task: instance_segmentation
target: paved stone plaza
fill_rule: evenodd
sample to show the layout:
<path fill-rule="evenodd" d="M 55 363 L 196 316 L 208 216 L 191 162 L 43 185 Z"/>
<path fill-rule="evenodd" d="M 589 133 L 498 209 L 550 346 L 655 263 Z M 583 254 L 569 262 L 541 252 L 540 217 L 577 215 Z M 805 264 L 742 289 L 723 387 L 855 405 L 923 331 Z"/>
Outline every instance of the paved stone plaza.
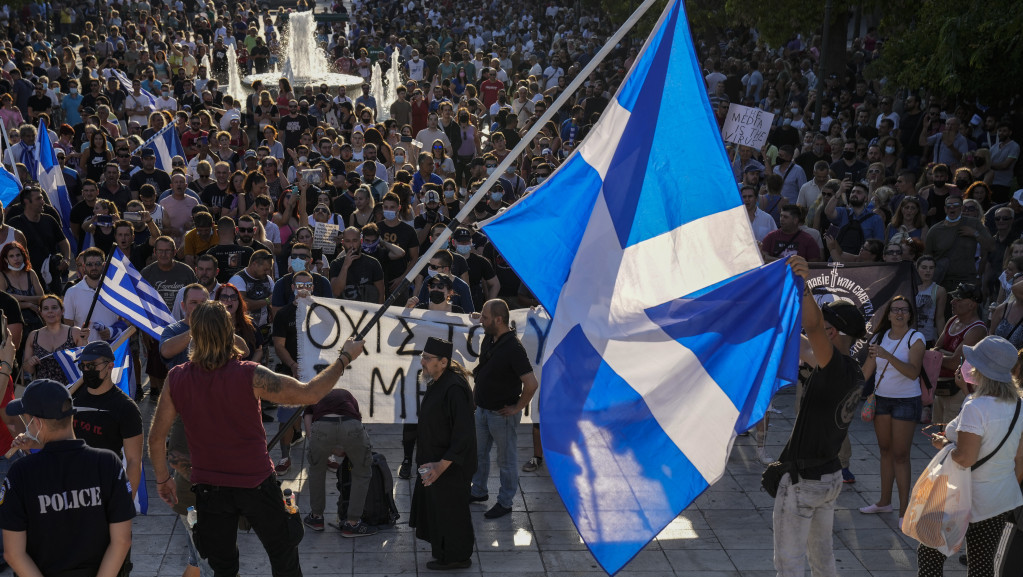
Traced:
<path fill-rule="evenodd" d="M 738 438 L 726 476 L 702 495 L 619 574 L 670 575 L 693 577 L 773 577 L 771 520 L 773 500 L 759 488 L 762 467 L 755 459 L 752 437 Z M 483 513 L 494 501 L 472 506 L 478 548 L 471 568 L 454 573 L 507 577 L 576 576 L 599 574 L 603 572 L 583 545 L 544 467 L 535 473 L 522 473 L 512 515 L 495 520 L 484 520 Z M 876 444 L 871 426 L 856 419 L 851 430 L 855 484 L 845 486 L 837 504 L 834 538 L 839 574 L 845 577 L 915 577 L 915 542 L 896 531 L 897 515 L 862 515 L 856 509 L 876 500 L 880 481 Z M 402 516 L 397 526 L 368 537 L 346 539 L 330 526 L 321 534 L 308 529 L 301 548 L 303 574 L 379 576 L 405 574 L 436 575 L 425 567 L 430 558 L 428 543 L 418 542 L 407 524 L 412 481 L 398 480 L 395 473 L 395 499 Z M 150 464 L 146 462 L 151 514 L 134 521 L 134 576 L 180 576 L 186 560 L 186 537 L 177 516 L 157 497 Z M 787 438 L 794 412 L 792 389 L 786 389 L 774 402 L 782 414 L 773 414 L 768 442 L 770 454 L 776 457 Z M 242 577 L 270 576 L 270 565 L 255 534 L 239 534 Z M 375 451 L 383 453 L 394 471 L 401 462 L 400 425 L 369 425 Z M 292 453 L 293 469 L 285 478 L 285 485 L 298 492 L 303 516 L 308 512 L 302 454 L 306 446 L 300 443 Z M 917 436 L 912 454 L 914 478 L 925 467 L 934 452 L 923 434 Z M 523 424 L 519 437 L 519 460 L 522 464 L 532 455 L 530 428 Z M 337 495 L 333 479 L 328 479 L 327 522 L 334 521 Z M 965 569 L 953 558 L 946 563 L 946 575 L 965 575 Z M 141 406 L 148 421 L 156 405 L 146 399 Z M 497 477 L 491 478 L 491 495 L 496 495 Z M 276 431 L 276 423 L 267 425 L 271 434 Z"/>

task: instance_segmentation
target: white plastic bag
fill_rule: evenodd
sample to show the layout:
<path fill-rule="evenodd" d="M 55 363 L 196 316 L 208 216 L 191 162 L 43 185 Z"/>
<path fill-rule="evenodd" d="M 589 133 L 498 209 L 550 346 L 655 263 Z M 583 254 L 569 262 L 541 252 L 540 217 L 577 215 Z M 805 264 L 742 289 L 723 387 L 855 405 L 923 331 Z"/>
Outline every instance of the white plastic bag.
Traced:
<path fill-rule="evenodd" d="M 968 527 L 971 507 L 971 470 L 955 463 L 949 456 L 954 446 L 949 444 L 939 451 L 918 479 L 913 489 L 910 500 L 902 525 L 903 533 L 947 556 L 954 554 L 960 549 Z"/>

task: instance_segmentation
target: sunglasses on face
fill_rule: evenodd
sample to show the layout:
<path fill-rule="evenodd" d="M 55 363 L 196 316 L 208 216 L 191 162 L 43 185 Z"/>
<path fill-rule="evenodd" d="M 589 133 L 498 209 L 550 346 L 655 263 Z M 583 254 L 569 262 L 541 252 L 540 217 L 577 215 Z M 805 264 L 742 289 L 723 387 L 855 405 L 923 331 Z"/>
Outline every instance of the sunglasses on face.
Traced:
<path fill-rule="evenodd" d="M 238 294 L 226 294 L 226 293 L 219 296 L 218 300 L 224 302 L 234 302 L 239 300 Z"/>
<path fill-rule="evenodd" d="M 310 290 L 314 287 L 312 282 L 297 282 L 293 284 L 297 290 Z"/>
<path fill-rule="evenodd" d="M 442 289 L 446 289 L 447 285 L 446 284 L 439 281 L 435 281 L 427 283 L 427 287 L 431 289 L 438 288 Z"/>

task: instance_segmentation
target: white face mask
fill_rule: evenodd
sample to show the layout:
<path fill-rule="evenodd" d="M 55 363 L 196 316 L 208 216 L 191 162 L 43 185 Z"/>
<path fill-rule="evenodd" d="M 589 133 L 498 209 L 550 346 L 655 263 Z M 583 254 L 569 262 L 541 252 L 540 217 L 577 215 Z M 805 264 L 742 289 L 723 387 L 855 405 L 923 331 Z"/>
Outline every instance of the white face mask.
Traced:
<path fill-rule="evenodd" d="M 30 432 L 30 429 L 33 422 L 35 422 L 36 418 L 32 417 L 27 424 L 24 432 L 25 436 L 39 445 L 43 445 L 42 441 L 37 435 Z"/>
<path fill-rule="evenodd" d="M 17 266 L 9 265 L 10 270 L 15 271 L 20 271 L 24 269 L 25 268 L 25 264 L 23 261 L 23 263 Z"/>

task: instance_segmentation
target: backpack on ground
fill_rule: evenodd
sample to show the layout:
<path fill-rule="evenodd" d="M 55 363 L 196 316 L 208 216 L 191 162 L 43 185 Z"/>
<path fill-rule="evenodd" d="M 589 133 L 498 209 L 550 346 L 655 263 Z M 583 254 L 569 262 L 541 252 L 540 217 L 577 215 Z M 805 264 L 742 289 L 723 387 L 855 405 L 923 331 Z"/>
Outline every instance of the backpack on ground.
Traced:
<path fill-rule="evenodd" d="M 371 478 L 365 504 L 361 518 L 366 524 L 375 526 L 388 525 L 394 525 L 400 517 L 393 496 L 393 476 L 384 456 L 378 453 L 372 453 Z M 337 487 L 340 493 L 338 501 L 338 516 L 342 523 L 346 520 L 350 499 L 352 479 L 351 475 L 352 465 L 351 460 L 346 457 L 342 461 L 337 472 Z"/>

